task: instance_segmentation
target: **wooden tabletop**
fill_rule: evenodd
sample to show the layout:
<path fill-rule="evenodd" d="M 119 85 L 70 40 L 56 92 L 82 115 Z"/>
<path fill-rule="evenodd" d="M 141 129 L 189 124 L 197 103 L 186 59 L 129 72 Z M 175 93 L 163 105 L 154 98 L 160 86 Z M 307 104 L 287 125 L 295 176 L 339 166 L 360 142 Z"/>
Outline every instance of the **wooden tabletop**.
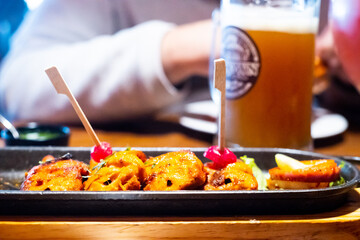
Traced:
<path fill-rule="evenodd" d="M 347 203 L 339 208 L 329 212 L 301 215 L 255 215 L 216 217 L 155 217 L 113 216 L 109 217 L 97 216 L 86 217 L 72 216 L 0 216 L 0 239 L 132 239 L 278 239 L 360 239 L 360 187 L 349 192 Z M 177 147 L 181 148 L 194 147 L 207 147 L 212 144 L 213 136 L 184 128 L 173 122 L 165 122 L 149 120 L 145 120 L 134 123 L 126 123 L 103 126 L 95 126 L 95 130 L 101 141 L 106 141 L 117 147 Z M 328 142 L 316 143 L 315 152 L 334 155 L 345 155 L 360 156 L 360 131 L 350 128 L 345 134 Z M 69 145 L 74 147 L 83 146 L 93 146 L 92 141 L 81 126 L 72 126 Z"/>

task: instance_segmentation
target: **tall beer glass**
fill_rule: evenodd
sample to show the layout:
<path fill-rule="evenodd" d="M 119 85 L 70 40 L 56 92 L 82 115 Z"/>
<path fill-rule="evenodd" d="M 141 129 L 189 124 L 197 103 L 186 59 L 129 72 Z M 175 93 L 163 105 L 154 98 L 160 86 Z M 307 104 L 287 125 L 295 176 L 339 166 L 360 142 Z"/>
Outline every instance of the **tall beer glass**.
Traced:
<path fill-rule="evenodd" d="M 220 11 L 221 45 L 221 56 L 226 62 L 226 140 L 228 146 L 255 147 L 278 147 L 304 149 L 309 149 L 311 145 L 311 111 L 315 34 L 317 30 L 319 1 L 315 0 L 222 0 Z"/>

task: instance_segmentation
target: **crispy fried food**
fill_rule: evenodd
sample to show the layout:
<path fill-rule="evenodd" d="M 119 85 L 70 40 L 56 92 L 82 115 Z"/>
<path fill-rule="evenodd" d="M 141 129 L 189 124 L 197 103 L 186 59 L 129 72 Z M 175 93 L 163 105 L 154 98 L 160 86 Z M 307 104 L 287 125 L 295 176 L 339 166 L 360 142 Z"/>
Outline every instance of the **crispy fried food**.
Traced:
<path fill-rule="evenodd" d="M 49 156 L 46 156 L 46 161 L 39 165 L 32 168 L 29 172 L 25 174 L 25 180 L 21 186 L 21 190 L 30 191 L 42 191 L 46 190 L 55 191 L 77 191 L 83 189 L 83 176 L 88 175 L 88 167 L 85 163 L 75 160 L 70 159 L 68 160 L 55 160 L 52 156 L 52 160 Z"/>
<path fill-rule="evenodd" d="M 146 156 L 143 152 L 134 150 L 128 150 L 116 152 L 107 158 L 103 161 L 95 164 L 92 160 L 90 164 L 91 168 L 91 172 L 88 179 L 84 184 L 84 189 L 88 191 L 115 191 L 136 190 L 140 190 L 142 184 L 144 180 L 144 173 L 145 173 L 143 160 L 141 159 L 146 159 Z"/>
<path fill-rule="evenodd" d="M 256 179 L 252 173 L 252 169 L 241 160 L 237 160 L 237 162 L 229 164 L 224 168 L 220 169 L 216 169 L 212 168 L 212 162 L 205 164 L 205 169 L 207 173 L 207 182 L 204 188 L 206 190 L 256 190 L 258 187 L 258 183 Z"/>
<path fill-rule="evenodd" d="M 318 160 L 314 160 L 300 161 L 309 167 L 287 171 L 283 170 L 278 167 L 273 168 L 269 170 L 270 178 L 268 181 L 268 188 L 271 189 L 281 188 L 286 189 L 302 189 L 321 188 L 328 187 L 329 183 L 336 180 L 340 177 L 340 167 L 338 167 L 335 161 L 331 159 L 322 159 Z"/>
<path fill-rule="evenodd" d="M 149 159 L 145 162 L 146 176 L 144 190 L 156 191 L 157 190 L 178 190 L 201 189 L 206 180 L 206 176 L 203 164 L 196 156 L 193 152 L 187 151 L 179 151 L 177 152 L 171 152 L 155 157 Z"/>
<path fill-rule="evenodd" d="M 267 185 L 268 189 L 272 190 L 279 189 L 314 189 L 325 188 L 329 186 L 329 182 L 309 182 L 291 181 L 277 180 L 267 179 Z"/>
<path fill-rule="evenodd" d="M 285 171 L 277 167 L 270 169 L 269 172 L 271 179 L 290 181 L 313 182 L 329 182 L 333 181 L 338 178 L 340 173 L 340 169 L 337 165 L 335 161 L 331 159 L 323 159 L 319 160 L 314 160 L 300 161 L 309 167 L 298 169 L 290 171 Z"/>
<path fill-rule="evenodd" d="M 145 162 L 147 159 L 147 157 L 145 153 L 139 150 L 134 150 L 130 149 L 132 150 L 125 150 L 127 154 L 132 154 L 136 155 L 139 159 L 141 159 L 142 162 Z M 89 165 L 90 163 L 90 165 L 89 169 L 93 169 L 95 166 L 99 164 L 99 162 L 97 162 L 92 159 L 91 158 Z"/>
<path fill-rule="evenodd" d="M 135 155 L 143 161 L 141 162 L 145 162 L 147 159 L 147 157 L 145 153 L 139 150 L 135 150 L 131 149 L 126 151 L 129 153 L 127 154 L 133 154 Z"/>

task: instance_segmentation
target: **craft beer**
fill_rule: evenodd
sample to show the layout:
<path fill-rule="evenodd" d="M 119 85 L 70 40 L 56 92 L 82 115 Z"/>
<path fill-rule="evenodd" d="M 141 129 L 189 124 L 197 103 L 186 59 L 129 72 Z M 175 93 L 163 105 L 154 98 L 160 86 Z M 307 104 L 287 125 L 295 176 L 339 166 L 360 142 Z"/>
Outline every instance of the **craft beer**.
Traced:
<path fill-rule="evenodd" d="M 313 17 L 303 16 L 299 13 L 291 14 L 283 10 L 275 10 L 277 13 L 265 8 L 251 9 L 244 7 L 237 9 L 233 7 L 229 9 L 223 9 L 222 44 L 221 56 L 225 59 L 227 67 L 226 118 L 226 138 L 228 146 L 257 147 L 277 147 L 307 149 L 311 146 L 311 111 L 314 55 L 315 33 L 317 26 L 317 22 Z M 234 21 L 234 15 L 238 14 L 244 18 Z"/>

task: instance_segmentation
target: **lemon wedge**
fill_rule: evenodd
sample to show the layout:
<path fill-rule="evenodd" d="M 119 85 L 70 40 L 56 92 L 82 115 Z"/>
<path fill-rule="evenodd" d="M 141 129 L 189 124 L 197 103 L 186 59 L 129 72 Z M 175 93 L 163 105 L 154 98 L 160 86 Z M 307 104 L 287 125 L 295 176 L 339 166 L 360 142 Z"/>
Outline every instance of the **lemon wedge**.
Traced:
<path fill-rule="evenodd" d="M 306 165 L 299 161 L 295 159 L 290 157 L 283 154 L 276 154 L 275 156 L 275 160 L 279 168 L 283 170 L 288 171 L 305 168 L 306 166 Z"/>

